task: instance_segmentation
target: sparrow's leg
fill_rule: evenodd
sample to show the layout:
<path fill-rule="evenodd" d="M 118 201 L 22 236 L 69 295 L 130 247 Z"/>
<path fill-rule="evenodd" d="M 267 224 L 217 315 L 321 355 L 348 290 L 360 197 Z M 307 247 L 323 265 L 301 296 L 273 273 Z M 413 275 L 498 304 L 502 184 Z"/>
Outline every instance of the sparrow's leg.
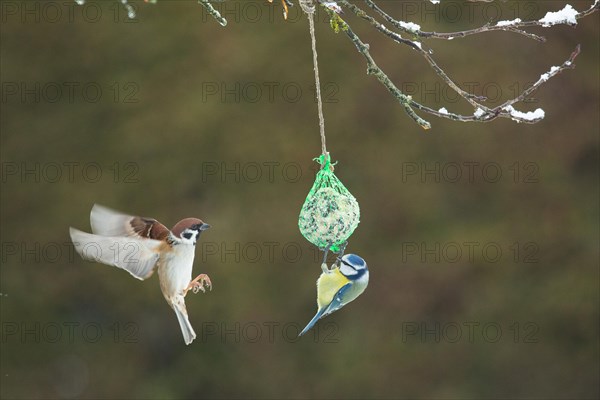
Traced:
<path fill-rule="evenodd" d="M 189 284 L 184 293 L 184 297 L 190 289 L 195 294 L 199 292 L 199 291 L 206 292 L 205 286 L 211 290 L 212 290 L 212 284 L 210 278 L 205 274 L 200 274 L 193 280 Z"/>
<path fill-rule="evenodd" d="M 292 4 L 291 0 L 281 0 L 282 5 L 284 10 L 283 12 L 284 18 L 285 19 L 287 20 L 288 16 L 288 11 L 289 11 L 288 7 L 291 6 L 293 6 L 293 2 Z M 274 1 L 272 0 L 267 0 L 271 3 Z"/>

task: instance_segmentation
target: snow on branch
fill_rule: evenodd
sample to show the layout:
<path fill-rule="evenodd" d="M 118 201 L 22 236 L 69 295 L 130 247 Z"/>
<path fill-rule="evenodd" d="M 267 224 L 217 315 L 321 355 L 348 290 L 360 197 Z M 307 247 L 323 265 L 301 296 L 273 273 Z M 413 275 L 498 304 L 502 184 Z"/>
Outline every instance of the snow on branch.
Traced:
<path fill-rule="evenodd" d="M 429 129 L 431 124 L 417 114 L 416 110 L 438 117 L 463 122 L 488 122 L 500 118 L 508 118 L 520 123 L 535 123 L 545 118 L 543 109 L 527 112 L 516 110 L 514 105 L 523 101 L 550 79 L 568 69 L 573 69 L 575 59 L 580 52 L 579 44 L 566 61 L 559 66 L 553 66 L 532 85 L 516 97 L 496 107 L 488 107 L 483 104 L 487 99 L 468 93 L 452 80 L 431 56 L 432 52 L 424 47 L 422 41 L 430 39 L 450 40 L 493 31 L 502 31 L 515 33 L 540 42 L 546 42 L 544 37 L 524 30 L 531 27 L 552 27 L 560 24 L 575 26 L 579 20 L 600 10 L 600 0 L 595 0 L 590 7 L 582 11 L 578 11 L 568 3 L 561 10 L 548 12 L 541 19 L 524 21 L 519 18 L 490 22 L 480 27 L 456 32 L 431 32 L 422 30 L 420 25 L 414 22 L 395 19 L 377 4 L 381 0 L 338 0 L 334 1 L 322 0 L 297 0 L 305 13 L 313 13 L 316 5 L 321 5 L 328 14 L 331 26 L 336 33 L 344 32 L 367 62 L 367 74 L 375 77 L 399 102 L 409 116 L 424 129 Z M 455 92 L 473 107 L 473 115 L 463 115 L 451 112 L 444 108 L 436 110 L 413 100 L 410 96 L 403 93 L 378 65 L 369 52 L 369 48 L 351 28 L 347 21 L 341 17 L 344 9 L 370 24 L 378 31 L 398 44 L 407 46 L 423 57 L 438 76 Z M 227 22 L 210 2 L 222 2 L 227 0 L 198 0 L 208 13 L 223 26 L 227 26 Z M 285 19 L 288 15 L 288 7 L 295 5 L 291 0 L 280 0 Z M 130 18 L 135 18 L 135 12 L 127 0 L 121 0 Z M 439 5 L 442 0 L 423 0 Z M 468 0 L 475 2 L 490 2 L 495 0 Z M 365 3 L 366 9 L 359 7 L 356 3 Z M 390 24 L 392 28 L 386 27 L 379 19 Z M 74 0 L 79 4 L 83 4 L 86 0 Z M 144 0 L 155 4 L 157 0 Z M 368 11 L 376 16 L 370 15 Z"/>
<path fill-rule="evenodd" d="M 429 38 L 451 40 L 485 32 L 498 31 L 505 31 L 517 33 L 538 41 L 544 42 L 545 38 L 525 31 L 517 28 L 533 27 L 535 26 L 548 27 L 561 24 L 576 25 L 578 20 L 592 14 L 600 9 L 600 0 L 595 0 L 594 4 L 584 11 L 578 13 L 571 5 L 566 5 L 562 10 L 555 12 L 548 12 L 545 17 L 539 20 L 523 21 L 519 18 L 509 21 L 499 21 L 494 24 L 490 23 L 478 28 L 463 31 L 442 33 L 422 31 L 419 25 L 414 24 L 417 28 L 406 26 L 407 22 L 397 20 L 393 18 L 377 5 L 374 0 L 364 0 L 367 6 L 376 12 L 388 22 L 402 32 L 410 34 L 420 38 Z M 476 1 L 490 2 L 492 0 L 471 0 Z M 439 1 L 433 3 L 438 5 Z"/>
<path fill-rule="evenodd" d="M 554 66 L 540 77 L 532 86 L 526 89 L 518 96 L 496 107 L 491 108 L 484 105 L 485 98 L 472 95 L 459 87 L 434 60 L 430 51 L 424 49 L 421 40 L 430 39 L 443 39 L 447 40 L 492 31 L 506 31 L 516 33 L 542 42 L 546 39 L 518 28 L 537 26 L 547 27 L 560 24 L 577 25 L 577 20 L 600 10 L 600 1 L 596 0 L 586 11 L 578 12 L 569 5 L 556 12 L 548 12 L 541 20 L 523 21 L 518 18 L 511 21 L 502 21 L 466 31 L 442 33 L 422 31 L 418 24 L 394 19 L 382 9 L 372 0 L 364 0 L 365 4 L 379 16 L 392 25 L 396 30 L 389 29 L 359 6 L 347 0 L 337 0 L 337 3 L 374 27 L 378 31 L 399 44 L 408 46 L 422 56 L 441 79 L 454 91 L 472 106 L 474 110 L 473 115 L 463 115 L 450 112 L 445 108 L 436 110 L 415 101 L 409 96 L 401 92 L 374 60 L 370 54 L 368 44 L 363 43 L 345 20 L 328 8 L 333 29 L 337 32 L 343 31 L 355 45 L 367 62 L 367 74 L 375 76 L 401 104 L 409 116 L 424 129 L 429 129 L 431 124 L 416 114 L 417 110 L 439 117 L 464 122 L 489 122 L 499 118 L 508 118 L 520 123 L 537 123 L 546 116 L 542 108 L 531 112 L 524 112 L 516 110 L 513 105 L 524 100 L 550 79 L 565 70 L 574 68 L 574 60 L 580 52 L 579 44 L 567 60 L 559 66 Z M 410 35 L 410 39 L 403 37 L 400 32 Z M 431 0 L 435 5 L 440 1 Z"/>

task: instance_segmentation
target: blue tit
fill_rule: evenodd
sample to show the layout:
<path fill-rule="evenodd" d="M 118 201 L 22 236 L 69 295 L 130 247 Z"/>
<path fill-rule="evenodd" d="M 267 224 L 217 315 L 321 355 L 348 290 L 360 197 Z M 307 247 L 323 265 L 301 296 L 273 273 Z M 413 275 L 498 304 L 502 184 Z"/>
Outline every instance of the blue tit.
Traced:
<path fill-rule="evenodd" d="M 313 327 L 319 319 L 330 314 L 346 305 L 355 299 L 364 292 L 368 284 L 369 278 L 369 273 L 366 262 L 360 256 L 352 254 L 347 254 L 342 257 L 339 267 L 335 265 L 330 271 L 326 264 L 322 264 L 323 272 L 317 281 L 317 298 L 318 310 L 316 314 L 299 335 L 300 337 Z"/>

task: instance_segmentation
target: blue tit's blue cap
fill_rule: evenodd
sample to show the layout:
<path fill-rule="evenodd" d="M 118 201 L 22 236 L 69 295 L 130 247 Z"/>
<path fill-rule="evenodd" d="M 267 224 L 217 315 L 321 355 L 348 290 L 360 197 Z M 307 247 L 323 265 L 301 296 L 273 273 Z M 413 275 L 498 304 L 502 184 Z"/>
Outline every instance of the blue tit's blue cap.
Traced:
<path fill-rule="evenodd" d="M 365 266 L 366 264 L 365 260 L 359 256 L 354 254 L 346 254 L 348 255 L 344 255 L 343 260 L 354 266 Z"/>

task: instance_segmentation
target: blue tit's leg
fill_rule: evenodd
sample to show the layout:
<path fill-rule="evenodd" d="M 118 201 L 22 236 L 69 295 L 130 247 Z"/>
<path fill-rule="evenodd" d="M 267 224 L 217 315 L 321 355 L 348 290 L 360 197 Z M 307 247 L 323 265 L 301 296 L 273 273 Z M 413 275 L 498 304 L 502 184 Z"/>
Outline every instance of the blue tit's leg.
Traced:
<path fill-rule="evenodd" d="M 329 244 L 322 250 L 324 250 L 324 254 L 322 264 L 327 264 L 327 257 L 330 250 L 331 244 Z"/>
<path fill-rule="evenodd" d="M 323 261 L 322 259 L 322 264 L 326 264 L 327 262 L 327 258 L 329 250 L 330 249 L 326 249 L 324 252 Z"/>
<path fill-rule="evenodd" d="M 331 243 L 328 243 L 327 246 L 322 249 L 324 252 L 324 254 L 321 266 L 323 271 L 323 272 L 328 273 L 332 272 L 331 271 L 328 266 L 327 263 L 327 257 L 332 245 Z"/>
<path fill-rule="evenodd" d="M 341 245 L 340 246 L 339 255 L 336 260 L 336 264 L 339 268 L 340 263 L 341 265 L 341 260 L 344 255 L 346 247 L 347 247 L 348 243 L 348 241 L 346 241 Z"/>

